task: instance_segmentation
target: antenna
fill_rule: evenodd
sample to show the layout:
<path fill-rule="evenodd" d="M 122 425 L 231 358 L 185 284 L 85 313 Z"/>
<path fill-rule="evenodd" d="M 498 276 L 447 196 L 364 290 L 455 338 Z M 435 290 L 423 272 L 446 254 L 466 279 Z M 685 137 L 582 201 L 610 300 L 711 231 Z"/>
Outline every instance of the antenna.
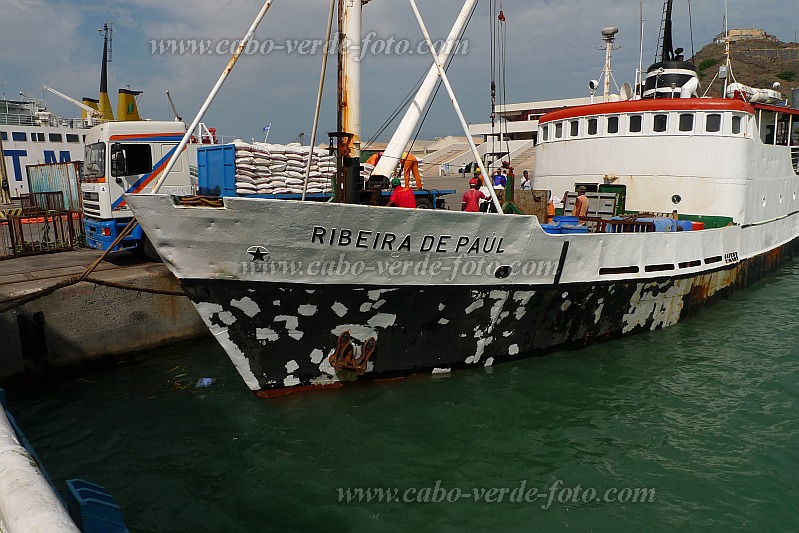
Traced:
<path fill-rule="evenodd" d="M 643 90 L 643 72 L 642 68 L 643 64 L 643 52 L 644 30 L 643 1 L 640 1 L 640 38 L 639 45 L 640 49 L 639 54 L 639 62 L 637 75 L 635 80 L 636 86 L 635 91 L 639 98 L 642 96 Z"/>
<path fill-rule="evenodd" d="M 725 54 L 726 58 L 725 65 L 727 71 L 730 72 L 731 70 L 730 39 L 729 37 L 728 12 L 727 0 L 725 0 L 724 30 L 725 36 Z M 729 76 L 725 75 L 724 80 L 724 87 L 723 89 L 722 98 L 727 98 L 728 81 L 728 77 Z"/>

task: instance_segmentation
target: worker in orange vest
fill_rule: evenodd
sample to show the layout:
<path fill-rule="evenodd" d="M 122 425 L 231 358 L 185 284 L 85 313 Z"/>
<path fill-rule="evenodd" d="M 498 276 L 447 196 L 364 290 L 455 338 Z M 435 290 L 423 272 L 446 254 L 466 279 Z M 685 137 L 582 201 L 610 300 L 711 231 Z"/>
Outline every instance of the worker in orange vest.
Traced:
<path fill-rule="evenodd" d="M 381 150 L 381 152 L 377 152 L 370 156 L 367 160 L 365 164 L 371 165 L 372 167 L 376 166 L 379 160 L 382 157 L 383 153 Z"/>
<path fill-rule="evenodd" d="M 418 160 L 414 155 L 407 152 L 403 152 L 401 161 L 400 161 L 405 180 L 405 188 L 410 187 L 410 177 L 413 173 L 416 183 L 417 189 L 422 189 L 423 185 L 419 171 Z"/>

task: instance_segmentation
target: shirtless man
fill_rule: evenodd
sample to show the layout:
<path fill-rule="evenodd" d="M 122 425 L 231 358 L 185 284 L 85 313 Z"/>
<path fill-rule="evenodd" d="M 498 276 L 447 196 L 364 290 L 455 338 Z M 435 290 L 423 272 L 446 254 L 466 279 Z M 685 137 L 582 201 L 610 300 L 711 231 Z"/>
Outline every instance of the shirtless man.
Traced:
<path fill-rule="evenodd" d="M 580 217 L 584 217 L 587 215 L 589 206 L 589 200 L 585 195 L 586 189 L 584 186 L 580 186 L 577 191 L 578 195 L 576 199 L 572 214 L 574 216 Z"/>

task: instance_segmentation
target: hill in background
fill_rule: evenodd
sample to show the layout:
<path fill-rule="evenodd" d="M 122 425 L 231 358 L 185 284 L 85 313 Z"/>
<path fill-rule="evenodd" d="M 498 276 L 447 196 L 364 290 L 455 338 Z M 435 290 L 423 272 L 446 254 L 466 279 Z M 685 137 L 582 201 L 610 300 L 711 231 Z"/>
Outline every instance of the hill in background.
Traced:
<path fill-rule="evenodd" d="M 773 82 L 780 82 L 783 97 L 790 99 L 792 88 L 799 87 L 799 43 L 784 43 L 762 30 L 744 29 L 742 30 L 730 30 L 732 71 L 736 81 L 757 88 L 772 88 Z M 717 79 L 710 84 L 719 71 L 719 66 L 725 63 L 725 47 L 719 35 L 712 43 L 705 46 L 694 56 L 693 60 L 698 70 L 702 94 L 710 88 L 706 96 L 721 96 L 723 91 L 723 80 Z M 735 81 L 730 77 L 729 82 Z"/>

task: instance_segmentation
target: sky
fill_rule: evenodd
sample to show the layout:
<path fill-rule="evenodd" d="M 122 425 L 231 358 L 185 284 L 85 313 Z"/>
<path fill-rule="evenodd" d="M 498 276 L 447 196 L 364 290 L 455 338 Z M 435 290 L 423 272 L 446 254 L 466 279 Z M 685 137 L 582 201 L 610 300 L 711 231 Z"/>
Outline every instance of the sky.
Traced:
<path fill-rule="evenodd" d="M 105 2 L 90 0 L 4 0 L 0 21 L 0 88 L 7 99 L 18 99 L 20 91 L 33 98 L 46 98 L 48 109 L 61 116 L 79 116 L 79 109 L 42 89 L 43 83 L 77 99 L 98 96 L 102 39 L 97 30 L 107 21 L 113 23 L 113 50 L 108 89 L 115 109 L 117 88 L 145 91 L 139 100 L 142 117 L 158 120 L 173 119 L 165 93 L 168 89 L 187 124 L 194 117 L 230 58 L 223 54 L 153 53 L 153 42 L 174 39 L 210 40 L 214 49 L 220 41 L 241 39 L 263 5 L 263 0 L 136 0 Z M 620 28 L 612 63 L 616 83 L 633 82 L 639 60 L 640 2 L 636 0 L 505 0 L 501 3 L 505 18 L 505 94 L 507 103 L 588 96 L 587 81 L 599 77 L 604 61 L 600 29 L 611 25 Z M 310 136 L 323 54 L 269 49 L 273 45 L 324 39 L 329 0 L 275 0 L 254 37 L 262 50 L 241 58 L 203 120 L 222 135 L 263 141 L 262 127 L 271 124 L 269 142 L 292 142 L 302 133 Z M 373 33 L 372 43 L 361 63 L 362 140 L 386 141 L 393 130 L 378 131 L 432 63 L 429 55 L 379 53 L 380 42 L 407 40 L 413 51 L 423 36 L 406 0 L 372 0 L 363 8 L 363 34 Z M 465 34 L 466 50 L 454 58 L 448 75 L 468 123 L 489 122 L 490 109 L 492 1 L 480 0 Z M 794 41 L 799 22 L 794 0 L 758 0 L 755 10 L 750 0 L 727 0 L 730 28 L 761 28 L 785 42 Z M 724 0 L 695 0 L 690 6 L 686 0 L 674 1 L 674 43 L 691 55 L 691 28 L 696 52 L 723 30 Z M 416 0 L 433 39 L 445 38 L 464 2 L 460 0 Z M 463 133 L 443 87 L 422 127 L 419 139 Z M 644 0 L 644 69 L 653 62 L 663 6 L 662 0 Z M 317 143 L 327 141 L 323 132 L 335 130 L 335 61 L 330 62 Z"/>

